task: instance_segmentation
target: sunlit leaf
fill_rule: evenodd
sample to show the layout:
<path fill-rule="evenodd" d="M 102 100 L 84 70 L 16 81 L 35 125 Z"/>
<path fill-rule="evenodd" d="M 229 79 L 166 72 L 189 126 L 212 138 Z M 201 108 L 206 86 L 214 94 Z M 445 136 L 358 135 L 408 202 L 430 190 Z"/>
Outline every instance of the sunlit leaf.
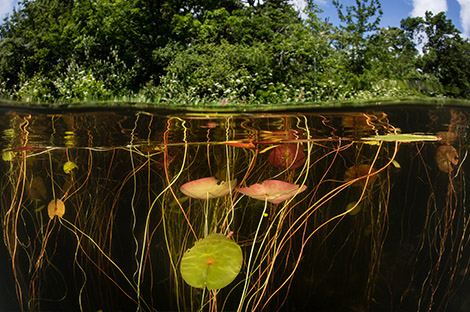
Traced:
<path fill-rule="evenodd" d="M 58 216 L 60 219 L 65 213 L 65 205 L 63 201 L 59 199 L 53 199 L 48 205 L 48 214 L 50 218 L 51 219 L 52 219 L 56 216 Z"/>
<path fill-rule="evenodd" d="M 15 158 L 16 154 L 16 152 L 10 151 L 4 151 L 2 154 L 2 158 L 3 160 L 8 162 L 13 160 Z"/>
<path fill-rule="evenodd" d="M 438 141 L 440 138 L 434 135 L 415 134 L 412 133 L 408 134 L 395 134 L 377 135 L 369 137 L 362 138 L 362 140 L 367 141 L 374 141 L 395 142 L 409 143 L 411 142 L 434 141 Z"/>
<path fill-rule="evenodd" d="M 297 194 L 302 192 L 307 189 L 307 185 L 300 185 L 292 184 L 287 182 L 276 180 L 267 180 L 258 185 L 258 183 L 254 184 L 249 187 L 243 187 L 238 189 L 241 193 L 255 199 L 266 201 L 276 204 L 280 203 L 291 198 Z"/>
<path fill-rule="evenodd" d="M 195 243 L 194 247 L 186 251 L 181 261 L 180 267 L 182 276 L 186 283 L 193 287 L 197 288 L 220 289 L 230 284 L 238 275 L 242 265 L 243 259 L 242 252 L 240 246 L 230 239 L 219 233 L 220 234 L 211 234 Z"/>
<path fill-rule="evenodd" d="M 237 181 L 236 179 L 229 181 L 221 181 L 214 177 L 209 177 L 191 181 L 184 184 L 180 187 L 181 192 L 187 196 L 192 198 L 203 199 L 209 199 L 221 197 L 229 194 L 232 189 L 236 186 Z"/>
<path fill-rule="evenodd" d="M 75 163 L 71 161 L 67 161 L 63 166 L 63 170 L 66 174 L 70 174 L 72 170 L 78 168 L 78 167 Z"/>

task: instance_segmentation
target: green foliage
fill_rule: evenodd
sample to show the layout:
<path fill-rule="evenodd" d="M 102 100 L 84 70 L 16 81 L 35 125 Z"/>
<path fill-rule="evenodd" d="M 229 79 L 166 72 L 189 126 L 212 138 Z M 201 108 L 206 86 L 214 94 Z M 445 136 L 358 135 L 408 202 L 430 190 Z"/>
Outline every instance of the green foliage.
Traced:
<path fill-rule="evenodd" d="M 193 247 L 185 252 L 182 258 L 180 267 L 182 276 L 186 283 L 193 287 L 199 288 L 216 289 L 220 289 L 225 287 L 233 281 L 239 273 L 243 262 L 243 256 L 241 248 L 238 244 L 219 233 L 212 233 L 206 237 L 197 241 Z"/>
<path fill-rule="evenodd" d="M 31 78 L 26 78 L 24 74 L 19 77 L 18 88 L 13 97 L 15 99 L 26 102 L 47 102 L 53 100 L 53 82 L 50 80 L 40 75 L 36 75 Z"/>
<path fill-rule="evenodd" d="M 54 85 L 57 91 L 59 100 L 61 101 L 68 102 L 75 100 L 88 100 L 105 99 L 109 97 L 110 93 L 106 88 L 104 83 L 96 79 L 94 73 L 90 70 L 80 68 L 76 63 L 71 63 L 64 74 L 54 81 Z"/>
<path fill-rule="evenodd" d="M 54 102 L 121 99 L 141 99 L 149 102 L 162 101 L 187 105 L 204 101 L 227 103 L 281 103 L 381 97 L 399 97 L 419 94 L 470 98 L 470 42 L 460 37 L 459 33 L 443 13 L 404 19 L 400 28 L 377 28 L 382 12 L 379 0 L 356 0 L 355 5 L 343 8 L 339 1 L 333 1 L 343 24 L 339 29 L 318 17 L 320 10 L 313 0 L 307 0 L 306 17 L 303 21 L 288 1 L 245 2 L 236 0 L 212 1 L 90 0 L 22 0 L 22 6 L 0 25 L 0 96 L 25 101 Z M 424 46 L 422 55 L 416 48 L 419 42 Z"/>
<path fill-rule="evenodd" d="M 365 55 L 366 43 L 370 33 L 376 31 L 382 14 L 381 5 L 378 0 L 356 0 L 356 5 L 346 7 L 346 14 L 343 13 L 343 6 L 338 0 L 332 0 L 337 9 L 339 18 L 346 25 L 340 25 L 343 32 L 338 39 L 339 43 L 347 53 L 351 55 L 349 62 L 349 70 L 356 74 L 362 74 L 367 65 Z"/>
<path fill-rule="evenodd" d="M 408 36 L 413 40 L 420 42 L 424 42 L 423 51 L 423 55 L 419 57 L 417 66 L 426 74 L 436 77 L 443 86 L 443 94 L 456 97 L 470 98 L 470 42 L 461 38 L 460 33 L 446 16 L 443 12 L 435 15 L 428 11 L 423 19 L 420 17 L 408 18 L 402 21 L 402 26 L 406 31 Z"/>

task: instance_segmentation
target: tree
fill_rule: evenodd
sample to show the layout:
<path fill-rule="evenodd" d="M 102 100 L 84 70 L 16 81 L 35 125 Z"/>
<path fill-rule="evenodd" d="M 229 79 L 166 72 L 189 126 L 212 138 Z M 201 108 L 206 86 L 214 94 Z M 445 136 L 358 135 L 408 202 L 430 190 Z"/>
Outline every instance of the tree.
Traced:
<path fill-rule="evenodd" d="M 445 13 L 441 12 L 435 15 L 431 11 L 427 11 L 424 18 L 420 17 L 409 17 L 403 20 L 401 24 L 408 37 L 414 42 L 423 43 L 423 53 L 419 60 L 418 65 L 423 72 L 437 77 L 443 86 L 446 94 L 455 97 L 470 97 L 470 42 L 467 40 L 463 40 L 458 29 L 456 29 L 451 20 L 447 19 Z"/>
<path fill-rule="evenodd" d="M 346 25 L 340 25 L 343 31 L 340 35 L 339 42 L 343 46 L 351 53 L 350 66 L 351 70 L 356 74 L 360 74 L 364 71 L 365 63 L 365 47 L 369 34 L 377 30 L 382 14 L 381 5 L 379 0 L 357 0 L 355 5 L 346 7 L 346 13 L 343 12 L 343 5 L 337 0 L 333 0 L 333 3 L 337 9 L 339 18 Z"/>
<path fill-rule="evenodd" d="M 380 28 L 377 32 L 370 36 L 365 53 L 366 59 L 371 72 L 377 77 L 381 79 L 402 79 L 410 75 L 410 73 L 414 72 L 416 67 L 416 58 L 418 51 L 410 46 L 409 40 L 403 30 L 395 27 L 389 28 Z"/>

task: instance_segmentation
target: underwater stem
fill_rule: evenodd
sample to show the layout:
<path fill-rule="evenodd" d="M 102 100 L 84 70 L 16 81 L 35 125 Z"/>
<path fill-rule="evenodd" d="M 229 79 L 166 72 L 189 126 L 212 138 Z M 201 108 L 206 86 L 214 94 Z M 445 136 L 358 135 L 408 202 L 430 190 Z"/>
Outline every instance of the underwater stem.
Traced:
<path fill-rule="evenodd" d="M 264 208 L 256 231 L 253 239 L 253 243 L 251 249 L 247 267 L 247 270 L 246 277 L 242 294 L 239 305 L 237 311 L 240 312 L 243 306 L 243 304 L 246 294 L 250 278 L 250 270 L 252 258 L 255 247 L 258 234 L 267 208 L 267 197 L 265 200 Z"/>

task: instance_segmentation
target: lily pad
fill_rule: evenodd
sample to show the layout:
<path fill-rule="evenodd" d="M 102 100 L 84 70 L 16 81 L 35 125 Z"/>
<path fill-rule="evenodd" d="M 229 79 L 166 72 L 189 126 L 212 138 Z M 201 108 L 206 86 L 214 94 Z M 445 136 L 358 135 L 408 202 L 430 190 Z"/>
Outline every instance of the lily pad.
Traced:
<path fill-rule="evenodd" d="M 72 170 L 78 168 L 77 164 L 75 164 L 75 163 L 71 161 L 67 161 L 63 166 L 63 170 L 66 174 L 70 174 Z"/>
<path fill-rule="evenodd" d="M 209 234 L 207 237 L 196 242 L 192 248 L 186 251 L 182 258 L 180 267 L 182 276 L 186 283 L 193 287 L 197 288 L 220 289 L 230 284 L 236 277 L 239 273 L 243 262 L 243 257 L 241 249 L 239 245 L 222 234 Z"/>
<path fill-rule="evenodd" d="M 432 141 L 437 141 L 441 140 L 437 136 L 433 135 L 429 135 L 414 133 L 411 133 L 407 134 L 395 134 L 377 135 L 375 136 L 362 138 L 362 140 L 367 141 L 374 141 L 395 142 L 409 143 L 413 142 Z"/>
<path fill-rule="evenodd" d="M 220 181 L 214 177 L 207 177 L 185 183 L 180 188 L 181 192 L 187 196 L 192 198 L 203 199 L 209 199 L 221 197 L 226 196 L 236 186 L 237 180 L 235 179 L 229 182 L 227 181 Z"/>
<path fill-rule="evenodd" d="M 360 212 L 361 208 L 361 205 L 357 204 L 357 202 L 351 202 L 349 203 L 348 203 L 345 209 L 345 211 L 348 211 L 348 214 L 351 215 L 355 215 Z M 354 209 L 351 208 L 355 207 L 354 208 Z"/>
<path fill-rule="evenodd" d="M 266 180 L 260 184 L 256 183 L 248 187 L 239 188 L 240 193 L 259 200 L 266 200 L 271 203 L 278 204 L 293 197 L 293 196 L 306 190 L 308 186 L 302 185 L 302 186 L 282 181 L 276 180 Z"/>
<path fill-rule="evenodd" d="M 15 158 L 16 154 L 15 152 L 9 151 L 4 151 L 2 154 L 2 159 L 7 162 L 11 161 Z"/>
<path fill-rule="evenodd" d="M 65 205 L 63 201 L 59 199 L 53 199 L 48 205 L 48 214 L 50 218 L 51 219 L 52 219 L 56 216 L 58 216 L 60 218 L 62 218 L 65 213 Z"/>

